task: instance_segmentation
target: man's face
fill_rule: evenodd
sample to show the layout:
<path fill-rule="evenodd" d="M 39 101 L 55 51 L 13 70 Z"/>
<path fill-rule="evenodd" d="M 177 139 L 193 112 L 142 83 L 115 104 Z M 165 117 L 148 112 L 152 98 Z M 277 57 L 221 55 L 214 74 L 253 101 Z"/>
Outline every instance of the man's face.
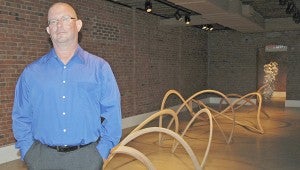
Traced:
<path fill-rule="evenodd" d="M 50 35 L 54 46 L 59 44 L 61 45 L 62 44 L 66 45 L 71 44 L 78 43 L 78 32 L 80 31 L 82 24 L 80 20 L 77 20 L 77 17 L 75 12 L 72 7 L 69 6 L 65 4 L 57 4 L 53 6 L 49 9 L 48 16 L 48 24 L 47 31 Z"/>

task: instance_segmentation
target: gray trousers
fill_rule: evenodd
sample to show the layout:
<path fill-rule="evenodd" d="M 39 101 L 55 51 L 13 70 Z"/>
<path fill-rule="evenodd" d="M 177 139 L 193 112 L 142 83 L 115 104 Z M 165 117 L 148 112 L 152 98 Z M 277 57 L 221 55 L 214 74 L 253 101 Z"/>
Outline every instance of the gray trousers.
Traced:
<path fill-rule="evenodd" d="M 36 141 L 34 143 L 26 154 L 24 160 L 27 165 L 29 170 L 101 170 L 103 165 L 103 160 L 96 148 L 97 143 L 96 142 L 82 148 L 69 152 L 59 152 L 51 148 Z"/>

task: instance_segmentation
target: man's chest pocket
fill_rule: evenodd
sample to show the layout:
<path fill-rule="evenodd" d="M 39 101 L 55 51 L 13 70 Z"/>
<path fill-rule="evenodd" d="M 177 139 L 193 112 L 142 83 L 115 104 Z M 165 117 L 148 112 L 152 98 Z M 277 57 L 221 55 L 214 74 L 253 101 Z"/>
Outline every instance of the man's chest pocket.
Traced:
<path fill-rule="evenodd" d="M 81 82 L 80 83 L 79 82 L 77 86 L 78 90 L 78 93 L 81 98 L 84 98 L 97 100 L 99 98 L 100 92 L 100 84 L 94 83 L 85 82 Z"/>

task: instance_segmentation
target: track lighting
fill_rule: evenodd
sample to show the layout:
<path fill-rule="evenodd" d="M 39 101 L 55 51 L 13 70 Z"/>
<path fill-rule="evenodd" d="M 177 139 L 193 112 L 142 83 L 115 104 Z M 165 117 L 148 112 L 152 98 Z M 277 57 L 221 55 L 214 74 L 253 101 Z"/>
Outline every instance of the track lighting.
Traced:
<path fill-rule="evenodd" d="M 190 22 L 191 20 L 189 15 L 186 15 L 185 18 L 185 22 L 186 24 L 190 24 Z"/>
<path fill-rule="evenodd" d="M 202 29 L 208 31 L 212 31 L 214 29 L 212 25 L 204 25 L 203 24 Z"/>
<path fill-rule="evenodd" d="M 145 9 L 147 13 L 148 11 L 148 13 L 152 11 L 152 4 L 150 0 L 146 0 L 145 3 Z"/>

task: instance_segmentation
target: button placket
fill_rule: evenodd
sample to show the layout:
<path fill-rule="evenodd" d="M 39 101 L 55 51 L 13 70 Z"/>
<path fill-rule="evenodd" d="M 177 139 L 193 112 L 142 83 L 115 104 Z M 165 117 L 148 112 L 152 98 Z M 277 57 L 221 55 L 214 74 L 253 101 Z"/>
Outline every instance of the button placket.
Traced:
<path fill-rule="evenodd" d="M 67 110 L 66 103 L 65 103 L 67 99 L 66 93 L 67 87 L 66 88 L 67 84 L 66 76 L 67 74 L 67 67 L 65 64 L 63 67 L 62 81 L 61 82 L 62 88 L 62 92 L 61 99 L 63 103 L 61 104 L 63 104 L 62 107 L 63 105 L 62 109 L 63 109 L 61 113 L 64 118 L 63 119 L 63 123 L 67 117 L 66 118 Z M 65 134 L 67 131 L 66 127 L 63 127 L 62 132 Z"/>

